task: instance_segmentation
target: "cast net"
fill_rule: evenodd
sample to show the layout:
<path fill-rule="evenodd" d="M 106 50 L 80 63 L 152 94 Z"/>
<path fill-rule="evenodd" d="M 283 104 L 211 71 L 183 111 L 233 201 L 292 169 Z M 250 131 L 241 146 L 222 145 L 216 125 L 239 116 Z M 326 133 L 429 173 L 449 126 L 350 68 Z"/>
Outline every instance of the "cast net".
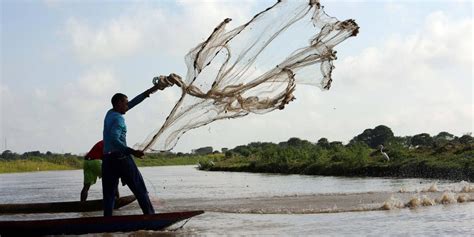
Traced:
<path fill-rule="evenodd" d="M 248 22 L 229 31 L 225 30 L 232 19 L 226 19 L 216 27 L 209 37 L 190 51 L 186 56 L 187 74 L 185 78 L 174 77 L 182 91 L 180 98 L 161 127 L 149 135 L 143 143 L 136 145 L 137 149 L 144 150 L 165 151 L 170 150 L 176 145 L 180 137 L 189 130 L 204 126 L 217 120 L 242 117 L 250 113 L 263 114 L 282 108 L 294 99 L 293 93 L 297 84 L 315 85 L 325 91 L 330 88 L 332 80 L 331 75 L 336 54 L 334 47 L 349 37 L 357 35 L 359 28 L 354 20 L 339 21 L 327 15 L 317 0 L 298 1 L 280 1 L 257 14 Z"/>

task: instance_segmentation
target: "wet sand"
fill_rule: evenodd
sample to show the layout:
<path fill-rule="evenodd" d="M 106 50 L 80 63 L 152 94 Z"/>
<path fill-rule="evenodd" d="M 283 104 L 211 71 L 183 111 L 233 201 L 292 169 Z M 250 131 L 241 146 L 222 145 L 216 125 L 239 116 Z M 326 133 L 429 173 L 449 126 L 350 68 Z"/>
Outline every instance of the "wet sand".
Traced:
<path fill-rule="evenodd" d="M 425 206 L 438 205 L 457 204 L 474 201 L 474 192 L 451 192 L 435 191 L 433 192 L 377 192 L 355 193 L 345 193 L 302 195 L 262 197 L 223 199 L 184 199 L 154 200 L 153 203 L 158 212 L 188 210 L 197 209 L 209 212 L 240 213 L 275 214 L 294 214 L 327 213 L 365 211 L 386 210 L 401 208 L 422 208 Z"/>

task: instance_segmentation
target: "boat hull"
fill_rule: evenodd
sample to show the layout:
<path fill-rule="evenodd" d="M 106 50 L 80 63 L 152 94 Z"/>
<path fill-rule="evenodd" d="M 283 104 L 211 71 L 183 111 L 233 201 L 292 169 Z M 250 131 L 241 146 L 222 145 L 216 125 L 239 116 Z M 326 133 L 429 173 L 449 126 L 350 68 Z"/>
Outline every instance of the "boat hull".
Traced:
<path fill-rule="evenodd" d="M 7 214 L 30 213 L 48 213 L 71 212 L 83 212 L 98 211 L 103 210 L 103 204 L 102 200 L 91 200 L 83 202 L 78 201 L 64 202 L 40 203 L 18 204 L 0 204 L 0 214 Z M 135 195 L 130 195 L 119 198 L 115 203 L 115 209 L 125 206 L 136 200 Z"/>
<path fill-rule="evenodd" d="M 175 223 L 192 217 L 204 213 L 204 211 L 189 211 L 185 212 L 180 212 L 164 213 L 149 215 L 131 215 L 104 217 L 89 217 L 62 219 L 38 220 L 16 221 L 0 221 L 0 234 L 2 237 L 7 236 L 31 236 L 54 235 L 75 235 L 95 233 L 118 232 L 128 232 L 140 230 L 161 230 Z"/>

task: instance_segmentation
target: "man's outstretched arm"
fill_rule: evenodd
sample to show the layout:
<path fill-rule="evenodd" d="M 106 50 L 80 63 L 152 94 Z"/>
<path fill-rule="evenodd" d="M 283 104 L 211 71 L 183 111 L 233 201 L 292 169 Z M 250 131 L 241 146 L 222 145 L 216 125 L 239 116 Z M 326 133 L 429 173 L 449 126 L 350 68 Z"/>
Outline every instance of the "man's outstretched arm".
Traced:
<path fill-rule="evenodd" d="M 157 83 L 152 87 L 148 89 L 134 98 L 130 101 L 128 103 L 128 110 L 132 109 L 132 108 L 140 103 L 145 99 L 158 90 L 163 90 L 168 87 L 173 86 L 175 83 L 173 78 L 177 76 L 177 77 L 181 78 L 175 74 L 170 74 L 170 76 L 165 76 L 155 77 L 153 81 L 157 81 Z"/>

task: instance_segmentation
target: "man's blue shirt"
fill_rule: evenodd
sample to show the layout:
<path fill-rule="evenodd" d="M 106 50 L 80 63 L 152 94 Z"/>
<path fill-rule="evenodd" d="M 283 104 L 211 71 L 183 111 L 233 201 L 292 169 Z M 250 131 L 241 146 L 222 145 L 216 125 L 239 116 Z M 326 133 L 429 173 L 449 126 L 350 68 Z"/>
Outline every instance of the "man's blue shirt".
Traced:
<path fill-rule="evenodd" d="M 130 154 L 131 150 L 127 145 L 126 138 L 127 127 L 126 126 L 124 117 L 120 113 L 110 109 L 107 113 L 104 120 L 103 140 L 104 142 L 104 154 L 112 152 L 120 152 L 127 155 Z M 130 101 L 128 103 L 128 110 L 130 110 L 138 104 L 142 102 L 146 97 L 146 93 L 142 93 Z"/>

